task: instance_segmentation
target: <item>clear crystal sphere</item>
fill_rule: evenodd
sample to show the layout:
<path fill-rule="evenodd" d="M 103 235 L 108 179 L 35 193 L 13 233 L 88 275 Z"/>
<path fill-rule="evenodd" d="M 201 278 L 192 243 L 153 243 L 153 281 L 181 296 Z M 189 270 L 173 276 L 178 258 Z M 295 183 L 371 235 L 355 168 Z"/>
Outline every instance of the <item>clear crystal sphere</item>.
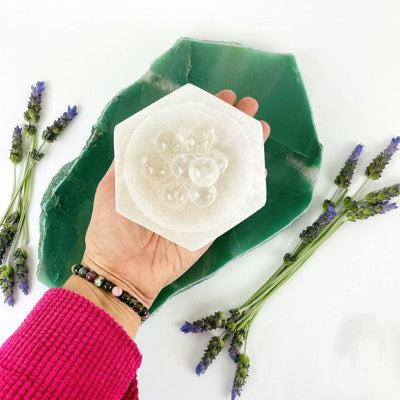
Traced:
<path fill-rule="evenodd" d="M 143 157 L 141 160 L 143 167 L 144 172 L 148 177 L 156 179 L 162 179 L 168 176 L 169 170 L 169 165 L 166 160 L 159 156 L 151 156 L 149 157 Z"/>
<path fill-rule="evenodd" d="M 168 207 L 176 209 L 183 207 L 187 203 L 189 196 L 188 190 L 185 185 L 178 182 L 171 182 L 163 187 L 162 191 L 162 195 L 163 201 Z"/>
<path fill-rule="evenodd" d="M 186 133 L 183 139 L 186 150 L 192 154 L 201 155 L 205 154 L 210 151 L 213 146 L 215 139 L 214 130 L 215 129 L 201 126 L 197 126 L 192 129 Z"/>
<path fill-rule="evenodd" d="M 199 187 L 195 185 L 191 185 L 189 192 L 189 196 L 192 203 L 199 207 L 205 208 L 211 205 L 215 200 L 217 195 L 217 191 L 215 186 L 203 187 Z"/>
<path fill-rule="evenodd" d="M 217 181 L 219 177 L 219 168 L 217 163 L 212 158 L 204 156 L 204 157 L 195 158 L 189 165 L 189 176 L 192 182 L 196 185 L 200 187 L 208 187 L 214 185 Z"/>
<path fill-rule="evenodd" d="M 173 156 L 180 153 L 184 150 L 184 146 L 182 141 L 175 132 L 167 131 L 160 134 L 157 139 L 156 143 L 158 151 L 162 154 L 169 156 Z"/>
<path fill-rule="evenodd" d="M 225 171 L 228 166 L 228 160 L 224 153 L 220 152 L 222 151 L 214 150 L 213 150 L 207 155 L 211 158 L 216 162 L 219 168 L 219 173 L 221 174 Z"/>
<path fill-rule="evenodd" d="M 182 153 L 175 157 L 171 163 L 171 171 L 174 176 L 179 177 L 184 177 L 188 176 L 189 166 L 191 162 L 195 159 L 195 156 L 191 154 L 187 153 Z"/>

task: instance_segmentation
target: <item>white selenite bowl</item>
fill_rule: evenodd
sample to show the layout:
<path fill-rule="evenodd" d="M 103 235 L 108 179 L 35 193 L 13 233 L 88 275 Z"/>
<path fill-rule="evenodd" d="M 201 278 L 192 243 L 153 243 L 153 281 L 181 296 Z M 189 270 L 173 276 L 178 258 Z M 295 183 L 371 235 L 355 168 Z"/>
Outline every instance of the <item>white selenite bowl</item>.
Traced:
<path fill-rule="evenodd" d="M 117 212 L 129 219 L 191 251 L 199 249 L 236 225 L 263 207 L 266 201 L 266 188 L 263 134 L 260 122 L 196 86 L 187 84 L 116 125 L 114 133 L 115 159 L 116 205 Z"/>

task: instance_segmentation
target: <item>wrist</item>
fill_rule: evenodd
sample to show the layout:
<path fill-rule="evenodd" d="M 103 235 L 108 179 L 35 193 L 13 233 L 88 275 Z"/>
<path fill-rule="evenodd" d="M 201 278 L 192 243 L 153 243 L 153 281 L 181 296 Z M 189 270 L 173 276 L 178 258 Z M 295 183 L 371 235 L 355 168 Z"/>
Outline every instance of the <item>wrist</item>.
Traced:
<path fill-rule="evenodd" d="M 127 333 L 133 340 L 141 323 L 141 317 L 128 306 L 115 297 L 94 286 L 93 284 L 76 275 L 73 275 L 64 283 L 63 288 L 74 292 L 84 297 L 109 314 Z"/>
<path fill-rule="evenodd" d="M 149 310 L 157 294 L 153 295 L 150 297 L 139 288 L 144 285 L 136 285 L 128 278 L 124 276 L 129 269 L 129 267 L 124 267 L 120 265 L 112 264 L 111 266 L 109 260 L 103 260 L 99 261 L 99 259 L 91 256 L 88 252 L 85 252 L 83 256 L 81 264 L 91 270 L 102 276 L 133 296 Z"/>

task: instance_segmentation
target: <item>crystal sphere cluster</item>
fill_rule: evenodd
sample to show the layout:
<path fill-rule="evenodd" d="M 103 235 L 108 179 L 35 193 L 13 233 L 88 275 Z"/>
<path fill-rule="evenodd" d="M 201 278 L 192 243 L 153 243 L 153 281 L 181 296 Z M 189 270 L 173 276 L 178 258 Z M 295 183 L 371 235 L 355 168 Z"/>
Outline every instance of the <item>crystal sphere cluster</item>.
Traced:
<path fill-rule="evenodd" d="M 200 88 L 187 84 L 146 107 L 117 125 L 114 132 L 116 207 L 117 212 L 150 230 L 187 249 L 195 251 L 239 223 L 264 205 L 266 198 L 265 167 L 262 128 L 258 121 Z"/>
<path fill-rule="evenodd" d="M 216 149 L 216 136 L 214 128 L 206 125 L 200 125 L 188 128 L 184 132 L 164 131 L 159 134 L 154 144 L 153 154 L 141 157 L 142 171 L 150 181 L 160 186 L 161 201 L 171 209 L 180 209 L 189 201 L 197 207 L 206 208 L 215 202 L 217 195 L 217 184 L 220 177 L 228 167 L 228 159 L 222 151 Z"/>

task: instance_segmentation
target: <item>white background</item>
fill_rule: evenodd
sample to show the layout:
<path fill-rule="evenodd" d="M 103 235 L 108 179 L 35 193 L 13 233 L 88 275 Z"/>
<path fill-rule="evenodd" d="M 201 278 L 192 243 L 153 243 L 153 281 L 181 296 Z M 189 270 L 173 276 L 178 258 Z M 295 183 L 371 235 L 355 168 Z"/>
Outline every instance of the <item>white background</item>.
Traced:
<path fill-rule="evenodd" d="M 29 247 L 30 265 L 37 265 L 39 202 L 52 177 L 62 165 L 78 155 L 106 103 L 121 89 L 136 81 L 149 67 L 152 61 L 167 50 L 181 35 L 201 39 L 234 41 L 265 51 L 288 52 L 295 54 L 309 98 L 317 131 L 324 148 L 322 168 L 315 192 L 315 202 L 306 213 L 282 234 L 228 265 L 210 279 L 168 301 L 139 331 L 137 342 L 144 356 L 139 378 L 141 399 L 228 399 L 234 372 L 233 364 L 224 351 L 201 379 L 195 375 L 194 369 L 209 339 L 209 335 L 184 335 L 178 329 L 185 319 L 192 320 L 219 309 L 226 310 L 242 303 L 278 266 L 282 256 L 293 244 L 299 231 L 319 214 L 318 204 L 330 194 L 331 182 L 354 146 L 360 142 L 366 145 L 360 169 L 400 131 L 400 55 L 398 42 L 400 35 L 400 4 L 398 0 L 374 1 L 342 0 L 323 2 L 315 0 L 247 1 L 235 6 L 233 1 L 204 0 L 197 2 L 171 0 L 166 2 L 106 1 L 78 1 L 58 2 L 41 0 L 12 2 L 0 0 L 0 165 L 1 183 L 0 210 L 4 210 L 10 197 L 12 169 L 8 159 L 11 133 L 15 125 L 21 123 L 31 84 L 44 79 L 47 85 L 42 116 L 43 125 L 49 124 L 70 104 L 78 104 L 79 116 L 68 131 L 49 150 L 37 170 L 29 215 L 31 241 Z M 251 360 L 250 376 L 241 398 L 281 400 L 375 400 L 400 398 L 400 267 L 399 263 L 400 211 L 396 210 L 387 215 L 345 226 L 278 292 L 270 299 L 253 324 L 247 350 Z M 1 303 L 0 342 L 4 341 L 22 321 L 46 289 L 32 274 L 32 293 L 28 296 L 18 295 L 13 310 Z M 398 182 L 400 178 L 400 154 L 398 154 L 378 186 Z"/>

